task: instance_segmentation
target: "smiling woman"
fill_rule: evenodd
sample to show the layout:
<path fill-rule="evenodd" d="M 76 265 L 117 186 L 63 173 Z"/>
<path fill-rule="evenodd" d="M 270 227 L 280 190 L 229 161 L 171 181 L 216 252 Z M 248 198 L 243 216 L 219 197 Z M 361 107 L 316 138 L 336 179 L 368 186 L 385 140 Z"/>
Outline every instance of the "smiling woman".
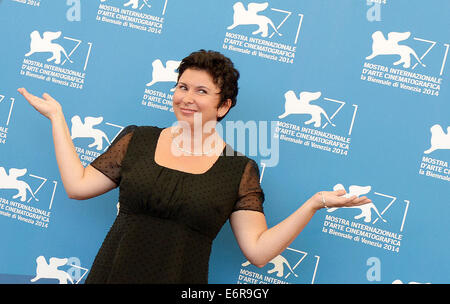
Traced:
<path fill-rule="evenodd" d="M 345 190 L 323 191 L 314 195 L 285 220 L 268 229 L 263 209 L 264 193 L 260 185 L 259 168 L 255 161 L 236 151 L 221 139 L 215 128 L 217 122 L 223 118 L 236 103 L 239 73 L 228 58 L 217 52 L 200 50 L 186 57 L 180 64 L 178 82 L 173 97 L 173 109 L 179 125 L 166 128 L 154 126 L 127 126 L 116 138 L 107 150 L 84 169 L 76 152 L 59 102 L 46 93 L 40 98 L 29 93 L 23 88 L 18 90 L 37 111 L 51 120 L 56 157 L 64 186 L 70 198 L 79 200 L 92 198 L 119 186 L 119 212 L 94 261 L 86 283 L 207 283 L 212 242 L 228 219 L 239 246 L 249 262 L 260 268 L 284 251 L 308 223 L 317 210 L 326 207 L 356 206 L 370 202 L 366 197 L 344 197 Z"/>
<path fill-rule="evenodd" d="M 181 82 L 181 78 L 186 70 L 190 69 L 191 70 L 202 71 L 204 75 L 203 81 L 211 93 L 220 94 L 219 101 L 217 108 L 223 107 L 225 103 L 229 103 L 228 110 L 235 106 L 238 93 L 238 80 L 240 75 L 237 69 L 235 69 L 233 64 L 230 59 L 217 52 L 200 50 L 199 52 L 195 52 L 183 59 L 178 69 L 178 82 Z M 217 118 L 217 121 L 221 121 L 227 113 L 227 112 Z M 218 90 L 218 92 L 211 92 L 211 90 Z M 188 77 L 184 77 L 186 80 Z"/>
<path fill-rule="evenodd" d="M 174 112 L 178 120 L 184 120 L 177 115 L 181 114 L 191 116 L 196 112 L 201 114 L 204 121 L 214 120 L 225 115 L 229 108 L 229 104 L 223 103 L 221 107 L 219 107 L 220 97 L 220 90 L 212 81 L 210 75 L 205 71 L 201 70 L 187 69 L 179 79 L 173 98 L 173 104 Z"/>
<path fill-rule="evenodd" d="M 219 108 L 220 98 L 220 90 L 212 81 L 210 76 L 206 71 L 200 70 L 188 69 L 183 73 L 178 82 L 173 98 L 173 109 L 178 122 L 183 127 L 183 142 L 184 148 L 197 153 L 203 149 L 206 138 L 216 136 L 214 128 L 218 118 L 225 116 L 230 107 L 231 101 L 224 103 Z M 204 132 L 197 132 L 202 129 Z M 175 128 L 173 133 L 177 133 Z M 194 130 L 193 134 L 190 130 Z"/>

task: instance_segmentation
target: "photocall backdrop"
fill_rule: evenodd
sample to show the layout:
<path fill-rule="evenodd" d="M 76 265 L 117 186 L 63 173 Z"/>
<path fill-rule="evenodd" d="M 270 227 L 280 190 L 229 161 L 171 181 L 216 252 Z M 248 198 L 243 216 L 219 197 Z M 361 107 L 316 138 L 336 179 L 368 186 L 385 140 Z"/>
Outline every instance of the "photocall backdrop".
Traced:
<path fill-rule="evenodd" d="M 80 160 L 86 166 L 105 150 L 124 127 L 131 124 L 167 127 L 176 121 L 171 104 L 177 65 L 182 58 L 199 49 L 216 50 L 231 58 L 241 74 L 238 102 L 221 124 L 241 122 L 247 129 L 257 130 L 256 145 L 250 145 L 250 131 L 244 146 L 239 147 L 237 139 L 227 142 L 239 151 L 256 160 L 260 166 L 261 184 L 266 196 L 264 207 L 269 227 L 278 224 L 317 191 L 344 188 L 351 194 L 368 196 L 374 203 L 356 208 L 322 209 L 286 250 L 261 269 L 249 264 L 239 249 L 228 222 L 215 240 L 210 261 L 209 283 L 272 283 L 277 284 L 316 283 L 449 283 L 450 123 L 448 51 L 450 40 L 450 3 L 446 0 L 421 1 L 293 0 L 248 1 L 114 0 L 55 1 L 45 0 L 0 0 L 0 232 L 0 283 L 83 283 L 99 248 L 118 211 L 118 190 L 84 201 L 69 199 L 63 187 L 55 158 L 50 122 L 32 108 L 16 91 L 20 86 L 39 96 L 47 92 L 61 103 Z"/>

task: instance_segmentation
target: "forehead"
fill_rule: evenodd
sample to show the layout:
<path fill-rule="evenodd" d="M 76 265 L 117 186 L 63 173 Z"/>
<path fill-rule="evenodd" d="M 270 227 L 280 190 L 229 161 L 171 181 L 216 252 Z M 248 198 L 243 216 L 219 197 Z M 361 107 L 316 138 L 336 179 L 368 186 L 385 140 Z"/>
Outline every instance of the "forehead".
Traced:
<path fill-rule="evenodd" d="M 196 69 L 186 69 L 180 77 L 178 82 L 181 82 L 192 85 L 197 86 L 206 86 L 212 88 L 217 88 L 217 87 L 214 83 L 212 76 L 206 70 Z"/>

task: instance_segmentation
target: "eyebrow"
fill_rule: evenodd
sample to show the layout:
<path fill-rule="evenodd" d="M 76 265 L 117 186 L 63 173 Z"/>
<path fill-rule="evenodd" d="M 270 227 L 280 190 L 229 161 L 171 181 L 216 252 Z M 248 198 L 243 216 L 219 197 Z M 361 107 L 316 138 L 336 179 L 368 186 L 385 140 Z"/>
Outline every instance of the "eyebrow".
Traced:
<path fill-rule="evenodd" d="M 202 85 L 198 86 L 193 86 L 198 89 L 203 89 L 212 90 L 212 89 L 206 86 Z M 179 81 L 178 84 L 180 84 L 188 86 L 189 85 L 181 81 Z"/>

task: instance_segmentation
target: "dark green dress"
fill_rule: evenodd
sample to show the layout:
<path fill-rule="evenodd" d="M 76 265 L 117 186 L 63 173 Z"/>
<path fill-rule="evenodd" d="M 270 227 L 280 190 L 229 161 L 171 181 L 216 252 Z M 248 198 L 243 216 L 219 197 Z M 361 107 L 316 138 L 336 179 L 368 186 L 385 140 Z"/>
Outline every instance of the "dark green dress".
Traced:
<path fill-rule="evenodd" d="M 207 283 L 210 255 L 212 242 L 233 211 L 240 210 L 251 210 L 263 212 L 264 194 L 260 186 L 258 166 L 253 160 L 234 150 L 228 144 L 213 166 L 204 174 L 192 174 L 160 166 L 154 160 L 156 144 L 163 128 L 151 126 L 127 126 L 116 138 L 106 152 L 92 162 L 91 166 L 102 172 L 119 186 L 120 211 L 108 233 L 97 255 L 85 283 Z"/>

